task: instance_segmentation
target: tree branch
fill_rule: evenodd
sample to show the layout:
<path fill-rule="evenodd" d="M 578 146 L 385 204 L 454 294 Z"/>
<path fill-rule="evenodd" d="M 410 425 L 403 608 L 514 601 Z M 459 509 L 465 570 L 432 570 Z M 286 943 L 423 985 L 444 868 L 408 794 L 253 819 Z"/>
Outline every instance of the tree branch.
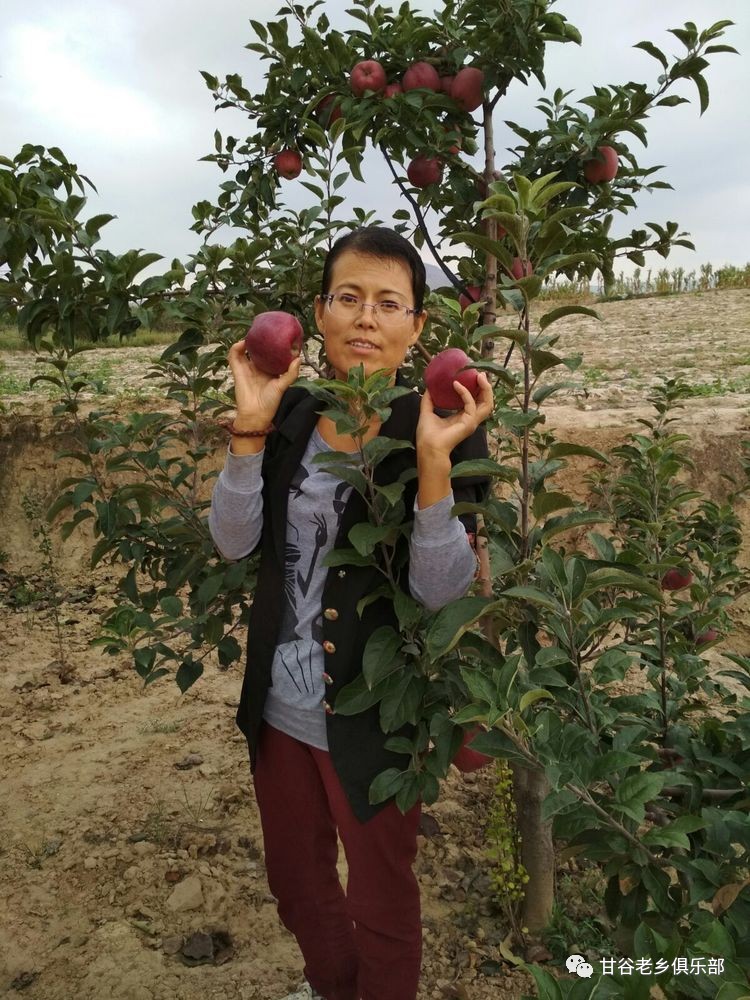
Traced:
<path fill-rule="evenodd" d="M 438 265 L 454 287 L 463 293 L 469 295 L 467 286 L 449 270 L 433 243 L 429 234 L 424 217 L 416 201 L 406 188 L 396 171 L 383 143 L 380 143 L 380 149 L 386 161 L 401 192 L 411 204 L 426 242 Z"/>

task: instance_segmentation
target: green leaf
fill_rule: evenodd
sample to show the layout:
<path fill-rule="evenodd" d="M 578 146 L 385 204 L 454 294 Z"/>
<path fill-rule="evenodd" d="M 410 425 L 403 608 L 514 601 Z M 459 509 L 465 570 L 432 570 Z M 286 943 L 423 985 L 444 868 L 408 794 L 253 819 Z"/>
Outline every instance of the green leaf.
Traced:
<path fill-rule="evenodd" d="M 335 712 L 340 715 L 355 715 L 367 710 L 379 702 L 387 690 L 390 677 L 369 689 L 364 674 L 360 672 L 355 679 L 340 690 L 335 701 Z"/>
<path fill-rule="evenodd" d="M 501 243 L 475 233 L 467 232 L 457 233 L 453 238 L 454 241 L 461 241 L 470 246 L 482 250 L 487 253 L 498 259 L 506 259 L 510 262 L 510 256 L 506 248 Z"/>
<path fill-rule="evenodd" d="M 203 664 L 199 661 L 194 661 L 191 654 L 188 653 L 182 661 L 175 675 L 175 679 L 183 695 L 199 678 L 203 672 Z"/>
<path fill-rule="evenodd" d="M 468 629 L 486 613 L 498 606 L 494 601 L 484 597 L 470 596 L 453 602 L 440 610 L 428 629 L 426 637 L 426 649 L 432 661 L 449 652 Z"/>
<path fill-rule="evenodd" d="M 538 519 L 559 510 L 574 507 L 576 502 L 566 494 L 560 492 L 540 490 L 534 497 L 532 508 L 533 515 Z"/>
<path fill-rule="evenodd" d="M 700 114 L 702 115 L 706 110 L 709 104 L 709 93 L 708 86 L 704 77 L 697 73 L 692 78 L 698 90 L 700 103 Z"/>
<path fill-rule="evenodd" d="M 414 450 L 414 445 L 409 441 L 386 437 L 376 436 L 365 444 L 363 450 L 365 460 L 373 467 L 377 466 L 385 457 L 395 451 L 407 449 Z"/>
<path fill-rule="evenodd" d="M 609 587 L 616 587 L 635 591 L 648 595 L 660 603 L 664 603 L 664 596 L 659 585 L 653 581 L 626 571 L 612 568 L 603 568 L 590 572 L 584 592 L 584 596 L 589 596 L 599 590 Z"/>
<path fill-rule="evenodd" d="M 368 686 L 370 689 L 391 673 L 403 666 L 403 660 L 399 655 L 402 641 L 400 635 L 390 626 L 381 626 L 370 635 L 363 654 L 362 671 Z"/>
<path fill-rule="evenodd" d="M 543 315 L 540 320 L 540 330 L 543 330 L 562 317 L 569 315 L 587 315 L 601 321 L 603 319 L 598 312 L 592 308 L 576 305 L 567 305 L 555 309 Z"/>
<path fill-rule="evenodd" d="M 601 452 L 591 447 L 569 443 L 555 442 L 550 448 L 548 454 L 549 458 L 556 458 L 574 455 L 580 455 L 594 458 L 606 464 L 610 464 L 610 460 L 608 456 Z"/>
<path fill-rule="evenodd" d="M 588 524 L 605 523 L 608 519 L 604 516 L 591 511 L 576 511 L 557 519 L 553 519 L 547 522 L 542 532 L 541 537 L 542 542 L 546 542 L 556 535 L 575 527 L 579 527 Z"/>
<path fill-rule="evenodd" d="M 532 349 L 530 353 L 532 370 L 534 375 L 538 376 L 545 371 L 551 368 L 563 363 L 563 358 L 551 352 Z"/>
<path fill-rule="evenodd" d="M 516 473 L 508 466 L 504 466 L 491 459 L 478 459 L 465 460 L 457 463 L 451 468 L 450 474 L 450 478 L 460 478 L 466 476 L 494 476 L 508 480 L 509 473 L 513 473 L 515 478 Z"/>
<path fill-rule="evenodd" d="M 596 758 L 592 771 L 592 778 L 599 779 L 608 779 L 615 772 L 624 768 L 631 768 L 640 765 L 642 758 L 635 754 L 630 752 L 618 750 L 611 750 Z"/>
<path fill-rule="evenodd" d="M 403 785 L 408 771 L 401 771 L 396 768 L 390 768 L 385 771 L 381 772 L 372 782 L 369 789 L 369 803 L 376 804 L 385 801 L 393 796 L 400 790 Z"/>
<path fill-rule="evenodd" d="M 358 553 L 363 556 L 370 556 L 378 544 L 386 540 L 393 530 L 390 525 L 375 525 L 368 523 L 360 523 L 353 526 L 349 533 L 349 539 Z"/>
<path fill-rule="evenodd" d="M 422 615 L 422 607 L 419 603 L 399 589 L 397 589 L 393 598 L 394 607 L 396 611 L 400 626 L 404 629 L 411 629 L 418 623 Z"/>
<path fill-rule="evenodd" d="M 527 971 L 531 973 L 535 981 L 538 992 L 537 996 L 539 1000 L 563 1000 L 563 996 L 561 988 L 556 979 L 550 973 L 538 966 L 533 964 L 526 966 Z"/>
<path fill-rule="evenodd" d="M 633 47 L 641 49 L 659 61 L 665 70 L 668 68 L 668 62 L 666 56 L 652 43 L 648 41 L 642 41 L 633 46 Z"/>
<path fill-rule="evenodd" d="M 528 601 L 533 604 L 537 604 L 557 612 L 561 611 L 559 604 L 550 596 L 535 588 L 524 586 L 516 586 L 503 591 L 500 596 L 506 598 L 515 598 Z"/>
<path fill-rule="evenodd" d="M 224 586 L 224 576 L 223 572 L 219 572 L 205 579 L 198 588 L 196 599 L 199 604 L 205 606 L 215 599 Z"/>
<path fill-rule="evenodd" d="M 171 615 L 173 617 L 177 617 L 183 614 L 183 601 L 178 597 L 174 595 L 170 595 L 160 598 L 159 603 L 165 614 Z"/>
<path fill-rule="evenodd" d="M 322 565 L 329 567 L 334 567 L 340 565 L 347 565 L 364 566 L 373 565 L 373 561 L 372 557 L 362 555 L 352 548 L 332 549 L 325 555 L 322 561 Z"/>
<path fill-rule="evenodd" d="M 522 712 L 533 703 L 543 698 L 550 698 L 554 699 L 554 695 L 545 689 L 534 689 L 524 693 L 519 702 L 518 710 Z"/>
<path fill-rule="evenodd" d="M 625 778 L 616 788 L 614 801 L 620 810 L 624 812 L 639 823 L 643 821 L 645 813 L 645 805 L 657 797 L 666 782 L 666 776 L 662 773 L 639 772 Z"/>

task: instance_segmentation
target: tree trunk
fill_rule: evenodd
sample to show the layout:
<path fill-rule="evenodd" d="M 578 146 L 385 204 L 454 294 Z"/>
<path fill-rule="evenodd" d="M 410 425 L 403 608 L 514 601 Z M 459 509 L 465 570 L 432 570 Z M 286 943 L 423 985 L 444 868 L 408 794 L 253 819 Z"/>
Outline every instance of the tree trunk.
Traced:
<path fill-rule="evenodd" d="M 512 762 L 513 788 L 516 810 L 516 819 L 520 840 L 522 864 L 529 875 L 522 910 L 522 921 L 532 935 L 538 933 L 550 922 L 555 890 L 555 861 L 550 822 L 543 822 L 541 818 L 541 806 L 550 789 L 546 777 L 542 771 L 531 770 Z"/>

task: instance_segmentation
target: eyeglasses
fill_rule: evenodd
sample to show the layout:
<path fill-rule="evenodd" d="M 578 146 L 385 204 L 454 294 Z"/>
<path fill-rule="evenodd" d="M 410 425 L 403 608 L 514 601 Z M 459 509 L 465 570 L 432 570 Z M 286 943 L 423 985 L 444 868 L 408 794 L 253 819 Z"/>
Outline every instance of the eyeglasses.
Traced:
<path fill-rule="evenodd" d="M 321 298 L 326 302 L 329 311 L 334 317 L 342 319 L 352 319 L 360 315 L 365 306 L 369 306 L 373 312 L 384 325 L 394 326 L 407 320 L 410 315 L 417 315 L 419 311 L 405 306 L 393 300 L 385 300 L 375 303 L 366 303 L 357 296 L 345 293 L 322 295 Z"/>

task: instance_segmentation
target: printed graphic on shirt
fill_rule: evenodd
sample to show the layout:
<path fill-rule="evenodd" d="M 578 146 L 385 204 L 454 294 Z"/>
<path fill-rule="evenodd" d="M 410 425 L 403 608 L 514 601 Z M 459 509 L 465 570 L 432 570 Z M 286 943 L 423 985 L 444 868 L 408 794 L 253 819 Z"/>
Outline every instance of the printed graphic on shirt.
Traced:
<path fill-rule="evenodd" d="M 321 509 L 320 496 L 321 481 L 318 467 L 313 465 L 310 471 L 301 463 L 290 484 L 286 531 L 284 597 L 273 675 L 273 686 L 284 688 L 284 701 L 301 704 L 310 702 L 310 696 L 322 690 L 322 681 L 313 671 L 313 654 L 323 640 L 322 612 L 321 599 L 327 568 L 320 565 L 324 556 L 333 547 L 351 488 L 350 483 L 336 482 L 329 510 Z M 319 478 L 313 487 L 309 481 L 317 472 Z M 331 485 L 335 481 L 322 472 Z"/>

